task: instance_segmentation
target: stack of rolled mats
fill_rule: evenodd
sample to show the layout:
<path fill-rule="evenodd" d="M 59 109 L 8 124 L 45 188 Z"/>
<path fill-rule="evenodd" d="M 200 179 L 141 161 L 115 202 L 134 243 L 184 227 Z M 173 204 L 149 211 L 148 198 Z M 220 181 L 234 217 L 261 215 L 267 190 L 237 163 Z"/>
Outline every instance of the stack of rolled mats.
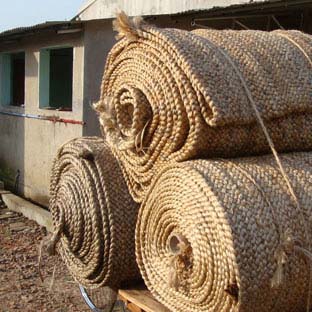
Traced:
<path fill-rule="evenodd" d="M 52 176 L 51 201 L 55 230 L 51 245 L 60 252 L 77 281 L 88 287 L 113 286 L 118 287 L 124 282 L 140 278 L 139 270 L 150 292 L 172 312 L 236 311 L 309 311 L 312 297 L 312 94 L 312 37 L 301 32 L 280 30 L 271 32 L 199 29 L 193 31 L 159 28 L 147 24 L 140 18 L 130 19 L 122 12 L 114 23 L 120 39 L 108 55 L 102 84 L 100 101 L 96 104 L 104 140 L 97 138 L 85 138 L 70 142 L 61 148 L 55 162 Z"/>

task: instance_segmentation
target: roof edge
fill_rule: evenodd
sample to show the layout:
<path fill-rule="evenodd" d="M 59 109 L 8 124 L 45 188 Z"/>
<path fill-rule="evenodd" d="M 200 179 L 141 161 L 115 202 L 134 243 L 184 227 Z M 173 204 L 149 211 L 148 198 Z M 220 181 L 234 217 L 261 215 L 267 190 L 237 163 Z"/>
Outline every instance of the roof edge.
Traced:
<path fill-rule="evenodd" d="M 48 21 L 43 23 L 37 24 L 30 26 L 14 28 L 12 29 L 6 30 L 0 33 L 0 40 L 1 40 L 12 37 L 19 37 L 25 35 L 38 33 L 42 31 L 58 30 L 62 30 L 73 29 L 81 27 L 84 23 L 84 21 Z"/>

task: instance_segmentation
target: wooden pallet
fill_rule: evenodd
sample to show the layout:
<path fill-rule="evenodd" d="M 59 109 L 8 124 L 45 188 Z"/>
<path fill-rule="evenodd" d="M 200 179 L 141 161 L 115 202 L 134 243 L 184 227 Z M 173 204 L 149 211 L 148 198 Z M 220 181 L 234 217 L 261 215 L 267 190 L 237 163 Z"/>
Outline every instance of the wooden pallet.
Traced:
<path fill-rule="evenodd" d="M 119 296 L 120 300 L 124 301 L 128 310 L 132 312 L 171 312 L 156 300 L 146 288 L 145 286 L 138 286 L 138 287 L 121 290 L 119 290 Z"/>

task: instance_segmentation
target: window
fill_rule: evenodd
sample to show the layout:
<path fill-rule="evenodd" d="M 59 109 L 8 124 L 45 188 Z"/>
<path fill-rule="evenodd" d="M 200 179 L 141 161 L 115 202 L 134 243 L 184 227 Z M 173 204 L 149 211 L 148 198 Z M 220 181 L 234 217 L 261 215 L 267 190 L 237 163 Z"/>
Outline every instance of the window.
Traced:
<path fill-rule="evenodd" d="M 24 51 L 19 53 L 2 53 L 0 56 L 0 104 L 3 105 L 24 106 L 25 100 L 25 55 Z"/>
<path fill-rule="evenodd" d="M 72 96 L 73 74 L 73 48 L 61 48 L 57 49 L 44 49 L 40 51 L 39 90 L 39 107 L 43 109 L 54 109 L 70 111 L 72 110 Z"/>

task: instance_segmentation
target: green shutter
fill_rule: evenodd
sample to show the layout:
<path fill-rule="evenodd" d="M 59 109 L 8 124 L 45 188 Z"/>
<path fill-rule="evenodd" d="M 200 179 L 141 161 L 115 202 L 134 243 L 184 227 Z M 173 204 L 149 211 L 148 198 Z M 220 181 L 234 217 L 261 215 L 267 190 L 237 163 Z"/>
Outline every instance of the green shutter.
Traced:
<path fill-rule="evenodd" d="M 0 54 L 0 104 L 4 106 L 5 105 L 11 105 L 12 95 L 12 79 L 11 56 L 10 54 L 2 53 L 4 54 Z"/>
<path fill-rule="evenodd" d="M 44 49 L 40 51 L 40 55 L 39 76 L 39 106 L 40 108 L 44 108 L 49 106 L 50 90 L 50 50 L 46 49 Z"/>

